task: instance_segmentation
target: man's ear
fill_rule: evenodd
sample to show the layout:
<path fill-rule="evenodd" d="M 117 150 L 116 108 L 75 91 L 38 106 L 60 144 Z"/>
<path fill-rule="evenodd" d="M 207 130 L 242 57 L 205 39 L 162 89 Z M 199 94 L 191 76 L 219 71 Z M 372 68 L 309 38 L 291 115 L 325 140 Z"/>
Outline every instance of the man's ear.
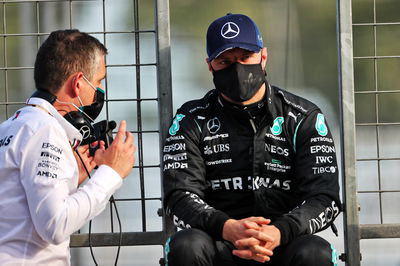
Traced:
<path fill-rule="evenodd" d="M 205 60 L 208 66 L 209 71 L 212 72 L 213 72 L 213 70 L 211 64 L 211 63 L 208 58 L 205 58 Z"/>
<path fill-rule="evenodd" d="M 262 62 L 263 69 L 265 69 L 268 58 L 268 52 L 266 47 L 263 47 L 261 51 L 262 60 L 261 64 Z"/>
<path fill-rule="evenodd" d="M 81 72 L 77 72 L 70 76 L 70 96 L 73 98 L 77 98 L 75 97 L 79 96 L 81 88 L 83 87 L 83 81 L 84 83 L 83 77 L 83 73 Z"/>

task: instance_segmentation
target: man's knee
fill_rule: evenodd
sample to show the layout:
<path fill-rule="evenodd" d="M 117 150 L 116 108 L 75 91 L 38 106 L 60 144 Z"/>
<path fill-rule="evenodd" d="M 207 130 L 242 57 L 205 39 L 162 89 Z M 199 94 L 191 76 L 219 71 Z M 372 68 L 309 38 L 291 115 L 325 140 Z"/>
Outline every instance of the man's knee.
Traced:
<path fill-rule="evenodd" d="M 196 265 L 201 266 L 212 265 L 215 255 L 215 243 L 211 237 L 203 231 L 196 229 L 186 229 L 178 232 L 171 236 L 171 237 L 167 242 L 165 249 L 166 249 L 166 255 L 168 262 L 168 266 L 189 265 Z"/>
<path fill-rule="evenodd" d="M 332 245 L 324 239 L 318 236 L 311 235 L 301 237 L 301 240 L 298 240 L 296 244 L 290 246 L 291 251 L 290 251 L 293 255 L 291 261 L 289 265 L 304 266 L 312 266 L 316 265 L 321 266 L 330 266 L 335 265 L 336 261 L 336 252 Z"/>
<path fill-rule="evenodd" d="M 312 235 L 304 236 L 303 238 L 296 247 L 295 256 L 295 260 L 300 264 L 293 264 L 296 265 L 305 265 L 310 266 L 314 265 L 323 266 L 328 266 L 334 265 L 336 258 L 336 253 L 330 243 L 324 239 L 318 236 Z"/>

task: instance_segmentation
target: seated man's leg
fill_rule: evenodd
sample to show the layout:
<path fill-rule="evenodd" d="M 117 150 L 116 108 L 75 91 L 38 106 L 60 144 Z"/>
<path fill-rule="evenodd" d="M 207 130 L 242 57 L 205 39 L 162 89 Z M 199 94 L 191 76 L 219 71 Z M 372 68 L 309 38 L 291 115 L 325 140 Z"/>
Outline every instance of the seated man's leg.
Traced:
<path fill-rule="evenodd" d="M 229 266 L 234 264 L 230 247 L 224 242 L 220 241 L 216 241 L 203 231 L 198 229 L 186 229 L 178 232 L 171 236 L 168 240 L 165 247 L 168 266 L 202 266 L 225 265 Z"/>
<path fill-rule="evenodd" d="M 331 244 L 324 239 L 318 236 L 314 235 L 305 235 L 295 239 L 290 243 L 284 246 L 279 247 L 274 250 L 274 254 L 272 258 L 273 265 L 292 266 L 329 266 L 336 265 L 336 251 Z"/>

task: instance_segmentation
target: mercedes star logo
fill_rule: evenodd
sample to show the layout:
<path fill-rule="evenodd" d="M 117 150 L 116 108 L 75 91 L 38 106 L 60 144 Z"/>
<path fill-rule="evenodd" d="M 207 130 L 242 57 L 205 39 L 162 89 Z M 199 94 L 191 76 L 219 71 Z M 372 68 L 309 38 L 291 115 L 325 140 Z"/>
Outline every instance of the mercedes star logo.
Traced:
<path fill-rule="evenodd" d="M 216 117 L 212 119 L 210 119 L 207 123 L 207 127 L 209 131 L 211 134 L 215 134 L 220 128 L 221 124 L 218 118 Z"/>
<path fill-rule="evenodd" d="M 228 22 L 224 24 L 221 29 L 221 34 L 224 38 L 228 39 L 235 38 L 240 32 L 240 30 L 238 26 L 233 22 Z"/>
<path fill-rule="evenodd" d="M 83 137 L 83 139 L 85 139 L 89 137 L 90 135 L 90 128 L 87 126 L 85 125 L 81 127 L 79 131 Z"/>

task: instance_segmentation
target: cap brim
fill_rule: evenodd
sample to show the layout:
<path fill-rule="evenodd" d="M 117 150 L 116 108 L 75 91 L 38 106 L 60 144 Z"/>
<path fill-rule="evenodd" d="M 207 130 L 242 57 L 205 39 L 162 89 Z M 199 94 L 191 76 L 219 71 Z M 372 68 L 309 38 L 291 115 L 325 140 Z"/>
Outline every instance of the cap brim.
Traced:
<path fill-rule="evenodd" d="M 251 44 L 239 43 L 232 43 L 223 46 L 218 49 L 212 54 L 209 56 L 208 61 L 210 62 L 216 58 L 224 52 L 231 49 L 236 48 L 240 48 L 257 53 L 262 49 L 262 48 L 256 45 Z"/>

